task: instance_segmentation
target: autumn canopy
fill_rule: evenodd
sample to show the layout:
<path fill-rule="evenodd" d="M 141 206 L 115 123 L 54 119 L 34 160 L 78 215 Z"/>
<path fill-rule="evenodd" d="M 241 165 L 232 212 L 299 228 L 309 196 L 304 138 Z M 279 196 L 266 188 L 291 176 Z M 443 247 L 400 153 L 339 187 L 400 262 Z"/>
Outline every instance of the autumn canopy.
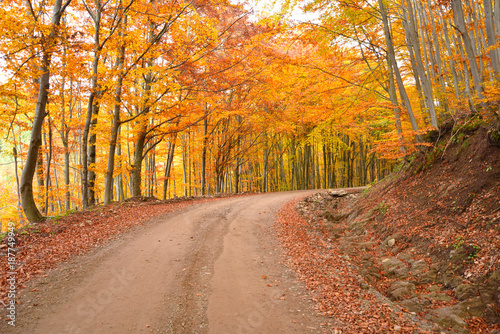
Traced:
<path fill-rule="evenodd" d="M 498 133 L 498 102 L 500 98 L 500 0 L 405 0 L 289 1 L 273 5 L 273 14 L 253 10 L 254 3 L 240 3 L 223 0 L 48 0 L 10 0 L 2 3 L 0 17 L 0 96 L 0 217 L 4 224 L 14 219 L 35 222 L 49 216 L 136 196 L 152 196 L 163 198 L 235 192 L 271 191 L 365 185 L 386 176 L 400 158 L 408 156 L 426 144 L 426 138 L 436 134 L 441 123 L 471 112 L 491 124 L 492 134 Z M 309 21 L 297 11 L 311 13 Z M 267 6 L 262 1 L 255 9 Z"/>

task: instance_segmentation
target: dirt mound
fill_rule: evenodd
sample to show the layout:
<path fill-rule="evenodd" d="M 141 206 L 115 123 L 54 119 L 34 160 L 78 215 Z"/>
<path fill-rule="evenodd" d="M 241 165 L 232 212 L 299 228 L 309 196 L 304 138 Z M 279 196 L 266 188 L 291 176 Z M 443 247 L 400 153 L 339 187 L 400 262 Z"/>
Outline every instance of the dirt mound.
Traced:
<path fill-rule="evenodd" d="M 328 193 L 305 202 L 308 222 L 315 220 L 322 231 L 326 231 L 325 238 L 348 255 L 368 284 L 403 307 L 408 312 L 436 324 L 436 331 L 467 333 L 490 333 L 500 328 L 500 148 L 490 142 L 488 130 L 478 117 L 461 120 L 442 129 L 440 140 L 418 155 L 414 157 L 388 178 L 360 194 L 356 200 L 345 200 L 332 206 Z"/>

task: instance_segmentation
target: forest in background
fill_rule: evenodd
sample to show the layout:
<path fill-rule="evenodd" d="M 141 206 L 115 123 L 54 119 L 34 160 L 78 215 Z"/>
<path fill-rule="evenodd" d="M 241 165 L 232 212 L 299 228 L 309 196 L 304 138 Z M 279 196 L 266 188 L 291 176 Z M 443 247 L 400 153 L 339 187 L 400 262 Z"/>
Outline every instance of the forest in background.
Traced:
<path fill-rule="evenodd" d="M 161 199 L 219 193 L 267 191 L 358 186 L 381 179 L 394 168 L 399 160 L 426 145 L 425 136 L 434 135 L 441 123 L 473 112 L 491 125 L 491 140 L 498 140 L 500 0 L 295 1 L 282 3 L 282 11 L 273 15 L 255 15 L 244 5 L 228 1 L 136 0 L 12 1 L 5 3 L 1 10 L 0 48 L 2 72 L 0 116 L 0 216 L 3 224 L 27 218 L 31 223 L 49 216 L 136 196 L 154 196 Z M 306 12 L 314 12 L 318 19 L 311 22 L 297 22 L 289 15 L 297 6 Z"/>

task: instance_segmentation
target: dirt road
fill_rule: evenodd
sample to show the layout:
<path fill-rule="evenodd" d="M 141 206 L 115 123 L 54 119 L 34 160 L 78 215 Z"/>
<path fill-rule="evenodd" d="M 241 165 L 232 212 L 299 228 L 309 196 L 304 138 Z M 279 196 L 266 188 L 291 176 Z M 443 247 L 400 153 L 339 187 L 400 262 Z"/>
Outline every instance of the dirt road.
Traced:
<path fill-rule="evenodd" d="M 17 326 L 8 330 L 13 333 L 215 333 L 321 333 L 325 318 L 317 317 L 304 286 L 297 282 L 295 274 L 282 263 L 284 259 L 273 233 L 272 224 L 280 207 L 292 198 L 313 192 L 277 193 L 231 198 L 194 206 L 158 219 L 146 227 L 127 234 L 106 246 L 64 265 L 32 283 L 25 291 L 19 308 Z"/>

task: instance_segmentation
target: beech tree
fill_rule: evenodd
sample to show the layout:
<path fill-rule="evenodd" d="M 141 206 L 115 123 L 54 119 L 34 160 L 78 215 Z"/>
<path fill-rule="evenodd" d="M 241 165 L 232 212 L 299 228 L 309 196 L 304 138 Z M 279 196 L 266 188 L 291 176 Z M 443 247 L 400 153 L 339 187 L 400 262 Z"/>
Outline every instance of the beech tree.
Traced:
<path fill-rule="evenodd" d="M 20 187 L 23 209 L 27 219 L 31 222 L 36 222 L 43 219 L 42 213 L 40 213 L 34 200 L 33 191 L 33 177 L 35 172 L 38 153 L 41 143 L 42 138 L 41 133 L 44 120 L 47 115 L 46 108 L 49 92 L 51 63 L 54 50 L 57 44 L 57 39 L 62 16 L 71 1 L 55 0 L 53 5 L 51 19 L 48 31 L 39 31 L 40 37 L 41 56 L 40 67 L 39 88 L 31 133 L 30 143 L 27 156 L 22 174 Z M 43 17 L 37 14 L 32 7 L 30 2 L 28 2 L 28 10 L 30 17 L 35 29 L 43 27 L 36 24 L 41 24 Z"/>

